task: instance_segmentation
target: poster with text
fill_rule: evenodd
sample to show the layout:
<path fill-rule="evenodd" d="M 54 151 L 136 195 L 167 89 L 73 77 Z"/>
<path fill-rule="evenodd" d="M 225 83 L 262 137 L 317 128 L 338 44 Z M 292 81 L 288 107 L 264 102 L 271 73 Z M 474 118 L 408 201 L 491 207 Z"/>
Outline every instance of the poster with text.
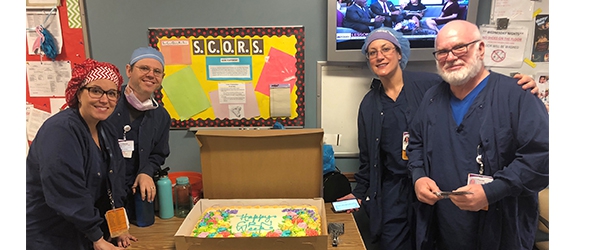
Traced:
<path fill-rule="evenodd" d="M 485 44 L 485 51 L 484 62 L 487 67 L 504 67 L 517 68 L 521 67 L 523 60 L 523 56 L 525 52 L 525 45 L 527 41 L 528 31 L 527 27 L 510 27 L 504 30 L 499 30 L 495 27 L 487 26 L 480 27 L 481 35 Z"/>
<path fill-rule="evenodd" d="M 533 48 L 531 57 L 531 61 L 536 62 L 549 62 L 549 14 L 541 14 L 536 16 L 535 21 L 535 28 L 534 35 Z"/>
<path fill-rule="evenodd" d="M 304 29 L 301 25 L 289 27 L 224 27 L 202 28 L 149 28 L 149 44 L 162 52 L 165 59 L 165 74 L 161 89 L 156 92 L 156 98 L 166 109 L 172 118 L 171 129 L 184 129 L 192 127 L 271 127 L 277 122 L 284 126 L 304 127 Z M 286 103 L 272 102 L 271 86 L 290 86 L 290 95 Z M 270 110 L 277 110 L 272 105 L 290 107 L 290 111 L 279 114 L 272 114 Z"/>

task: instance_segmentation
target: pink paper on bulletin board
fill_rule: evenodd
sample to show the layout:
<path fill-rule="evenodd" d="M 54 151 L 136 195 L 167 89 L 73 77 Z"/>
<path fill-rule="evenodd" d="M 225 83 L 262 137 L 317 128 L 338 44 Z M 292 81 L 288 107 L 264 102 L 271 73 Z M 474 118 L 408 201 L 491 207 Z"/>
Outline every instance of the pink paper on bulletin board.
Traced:
<path fill-rule="evenodd" d="M 181 40 L 173 40 L 161 41 L 161 52 L 163 53 L 166 66 L 167 65 L 191 65 L 192 61 L 191 59 L 191 55 L 187 52 L 191 50 L 190 43 L 188 39 L 183 39 Z"/>
<path fill-rule="evenodd" d="M 245 89 L 246 89 L 251 91 L 247 91 L 245 98 L 247 103 L 238 103 L 234 104 L 226 103 L 222 103 L 219 98 L 219 94 L 218 91 L 213 91 L 209 93 L 210 98 L 214 104 L 212 105 L 216 118 L 220 119 L 235 118 L 230 116 L 230 106 L 233 105 L 242 106 L 243 112 L 243 118 L 250 118 L 260 116 L 260 112 L 253 88 L 252 83 L 245 83 Z"/>
<path fill-rule="evenodd" d="M 296 65 L 296 59 L 294 56 L 272 47 L 269 52 L 255 90 L 267 96 L 270 94 L 270 84 L 291 84 L 291 88 L 292 90 L 297 79 L 296 74 L 297 70 Z"/>

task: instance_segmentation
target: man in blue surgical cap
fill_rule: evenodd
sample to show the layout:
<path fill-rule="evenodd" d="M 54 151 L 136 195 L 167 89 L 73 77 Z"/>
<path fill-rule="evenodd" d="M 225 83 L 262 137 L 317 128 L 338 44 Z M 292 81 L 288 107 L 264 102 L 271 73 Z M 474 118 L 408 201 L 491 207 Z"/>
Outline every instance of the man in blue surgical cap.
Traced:
<path fill-rule="evenodd" d="M 165 62 L 161 52 L 151 47 L 140 47 L 134 51 L 129 62 L 126 66 L 126 74 L 129 79 L 128 83 L 122 86 L 122 95 L 115 110 L 107 120 L 120 130 L 119 138 L 121 150 L 127 163 L 126 176 L 127 191 L 128 195 L 127 204 L 130 219 L 135 209 L 131 209 L 134 202 L 134 194 L 140 192 L 142 200 L 153 202 L 157 192 L 153 178 L 155 172 L 161 168 L 169 154 L 169 138 L 170 116 L 163 106 L 160 106 L 154 98 L 154 92 L 160 88 L 165 74 L 164 70 Z"/>

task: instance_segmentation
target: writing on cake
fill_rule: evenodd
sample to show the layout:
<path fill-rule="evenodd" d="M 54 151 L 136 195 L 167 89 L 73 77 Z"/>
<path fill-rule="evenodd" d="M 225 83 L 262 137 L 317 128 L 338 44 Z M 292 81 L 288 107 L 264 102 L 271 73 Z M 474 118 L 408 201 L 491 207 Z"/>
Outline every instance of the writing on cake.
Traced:
<path fill-rule="evenodd" d="M 321 235 L 321 222 L 317 209 L 313 206 L 237 206 L 233 207 L 213 207 L 206 209 L 194 229 L 192 235 L 196 237 L 206 238 L 249 237 L 290 237 L 313 236 Z"/>

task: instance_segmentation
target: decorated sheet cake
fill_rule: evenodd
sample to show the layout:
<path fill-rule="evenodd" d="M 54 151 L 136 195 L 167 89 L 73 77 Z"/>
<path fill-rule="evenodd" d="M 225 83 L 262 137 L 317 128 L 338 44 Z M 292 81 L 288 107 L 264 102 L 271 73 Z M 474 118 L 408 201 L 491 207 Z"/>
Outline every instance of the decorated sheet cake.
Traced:
<path fill-rule="evenodd" d="M 212 207 L 206 209 L 193 230 L 192 236 L 203 238 L 234 237 L 290 237 L 313 236 L 321 235 L 321 221 L 316 207 L 308 205 L 283 206 L 277 205 L 275 206 L 246 206 Z"/>

